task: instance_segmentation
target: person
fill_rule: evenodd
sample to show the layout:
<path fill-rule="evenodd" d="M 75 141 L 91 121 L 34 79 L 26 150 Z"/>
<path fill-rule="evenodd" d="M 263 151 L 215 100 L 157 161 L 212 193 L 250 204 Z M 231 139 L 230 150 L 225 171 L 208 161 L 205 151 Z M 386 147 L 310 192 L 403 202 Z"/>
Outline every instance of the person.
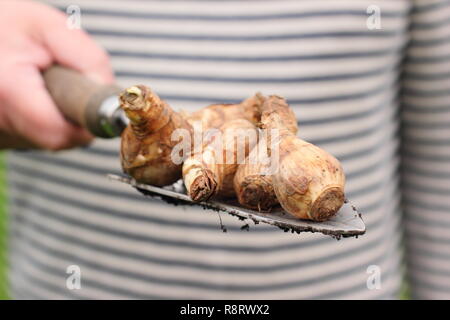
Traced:
<path fill-rule="evenodd" d="M 449 74 L 450 56 L 448 41 L 450 2 L 437 0 L 285 1 L 59 1 L 53 0 L 42 3 L 27 1 L 0 1 L 0 140 L 2 149 L 17 149 L 8 153 L 9 223 L 9 274 L 11 297 L 18 299 L 194 298 L 245 299 L 397 299 L 406 265 L 414 298 L 450 298 L 450 214 L 450 134 Z M 131 188 L 107 180 L 104 174 L 120 172 L 118 139 L 108 140 L 96 139 L 61 116 L 46 90 L 40 72 L 56 63 L 79 71 L 97 81 L 125 86 L 141 83 L 147 84 L 176 109 L 192 111 L 212 103 L 236 102 L 258 91 L 286 96 L 299 118 L 299 136 L 326 149 L 342 161 L 347 177 L 346 194 L 362 214 L 368 232 L 363 237 L 338 240 L 319 234 L 287 234 L 274 227 L 251 224 L 249 232 L 240 230 L 242 223 L 224 213 L 220 217 L 229 232 L 221 233 L 218 213 L 187 207 L 173 207 L 157 200 L 141 196 Z M 69 24 L 79 17 L 82 29 Z"/>

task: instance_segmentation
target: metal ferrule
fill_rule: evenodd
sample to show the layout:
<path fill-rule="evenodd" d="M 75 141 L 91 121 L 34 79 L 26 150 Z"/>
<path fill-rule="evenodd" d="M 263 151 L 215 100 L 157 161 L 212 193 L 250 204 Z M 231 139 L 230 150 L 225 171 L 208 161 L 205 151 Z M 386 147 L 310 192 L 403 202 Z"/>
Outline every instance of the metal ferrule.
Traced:
<path fill-rule="evenodd" d="M 112 95 L 103 100 L 98 110 L 98 116 L 101 128 L 106 138 L 107 137 L 115 137 L 120 136 L 122 132 L 127 125 L 129 121 L 124 112 L 120 107 L 119 102 L 117 95 Z"/>

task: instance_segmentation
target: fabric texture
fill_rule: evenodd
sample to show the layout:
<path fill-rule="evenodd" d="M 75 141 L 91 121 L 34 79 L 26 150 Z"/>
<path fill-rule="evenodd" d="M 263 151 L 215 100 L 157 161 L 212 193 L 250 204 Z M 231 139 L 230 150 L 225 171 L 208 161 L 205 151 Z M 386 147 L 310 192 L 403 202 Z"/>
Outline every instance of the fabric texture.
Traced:
<path fill-rule="evenodd" d="M 450 299 L 450 121 L 450 23 L 450 1 L 417 1 L 411 16 L 411 40 L 405 58 L 402 97 L 402 170 L 405 219 L 404 224 L 406 228 L 407 259 L 413 297 L 421 299 Z"/>
<path fill-rule="evenodd" d="M 450 48 L 448 44 L 450 8 L 449 1 L 380 1 L 366 0 L 338 1 L 57 1 L 45 1 L 64 10 L 70 5 L 80 5 L 82 25 L 110 54 L 119 85 L 148 84 L 177 110 L 192 111 L 212 103 L 239 101 L 259 91 L 265 94 L 275 93 L 286 97 L 298 116 L 300 137 L 324 148 L 341 160 L 347 177 L 346 192 L 349 199 L 362 213 L 368 231 L 363 237 L 338 240 L 319 234 L 287 234 L 270 226 L 250 224 L 250 232 L 239 230 L 243 223 L 222 213 L 221 218 L 228 232 L 221 232 L 218 214 L 200 209 L 169 206 L 162 202 L 143 197 L 131 188 L 107 180 L 104 174 L 120 172 L 118 157 L 119 140 L 96 140 L 92 147 L 64 152 L 15 152 L 9 156 L 11 244 L 10 255 L 12 296 L 18 298 L 99 298 L 338 299 L 397 299 L 402 277 L 403 237 L 399 164 L 403 164 L 408 252 L 414 291 L 419 297 L 448 298 L 450 293 L 449 211 L 450 152 L 449 139 L 450 106 L 448 101 Z M 81 290 L 69 290 L 66 286 L 67 268 L 76 264 L 81 270 Z M 367 8 L 374 5 L 381 9 L 381 29 L 369 29 Z M 374 265 L 382 272 L 380 289 L 368 288 L 368 268 Z"/>

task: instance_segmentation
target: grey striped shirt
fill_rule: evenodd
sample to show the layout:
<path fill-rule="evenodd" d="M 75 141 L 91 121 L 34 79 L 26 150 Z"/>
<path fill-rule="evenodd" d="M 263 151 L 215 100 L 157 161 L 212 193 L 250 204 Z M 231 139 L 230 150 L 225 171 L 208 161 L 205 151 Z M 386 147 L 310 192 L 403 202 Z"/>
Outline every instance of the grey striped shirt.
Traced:
<path fill-rule="evenodd" d="M 407 266 L 413 281 L 413 292 L 417 297 L 450 298 L 450 105 L 448 98 L 450 91 L 450 1 L 337 0 L 309 1 L 120 1 L 46 1 L 64 10 L 70 5 L 80 5 L 82 25 L 111 55 L 118 82 L 124 86 L 140 83 L 148 84 L 176 109 L 194 110 L 211 103 L 239 101 L 257 91 L 284 95 L 298 114 L 301 137 L 318 145 L 340 158 L 347 176 L 346 194 L 363 214 L 368 231 L 363 237 L 338 241 L 318 234 L 287 235 L 276 228 L 261 225 L 251 226 L 249 232 L 240 230 L 242 223 L 226 215 L 220 216 L 229 232 L 221 233 L 218 214 L 193 208 L 174 207 L 142 196 L 130 188 L 108 181 L 104 174 L 119 172 L 118 140 L 98 140 L 89 148 L 56 153 L 36 152 L 16 152 L 9 155 L 9 178 L 11 226 L 10 275 L 12 296 L 18 298 L 193 298 L 247 299 L 352 298 L 397 298 L 402 279 L 404 251 L 401 244 L 406 229 Z M 81 270 L 81 290 L 69 290 L 66 286 L 67 268 L 76 264 Z M 368 7 L 374 5 L 381 9 L 381 29 L 367 28 Z M 368 268 L 373 265 L 381 271 L 381 287 L 368 287 Z M 400 200 L 401 189 L 404 193 L 404 216 Z"/>

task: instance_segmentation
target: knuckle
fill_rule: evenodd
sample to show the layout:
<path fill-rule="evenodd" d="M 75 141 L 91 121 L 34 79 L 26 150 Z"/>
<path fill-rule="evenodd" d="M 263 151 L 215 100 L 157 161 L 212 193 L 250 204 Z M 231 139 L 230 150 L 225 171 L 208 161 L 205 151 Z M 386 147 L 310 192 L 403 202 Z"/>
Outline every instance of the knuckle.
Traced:
<path fill-rule="evenodd" d="M 70 147 L 71 146 L 69 142 L 67 141 L 54 139 L 50 139 L 49 141 L 48 139 L 42 147 L 47 150 L 50 151 L 58 151 L 66 149 Z"/>
<path fill-rule="evenodd" d="M 53 133 L 49 133 L 45 138 L 45 145 L 44 147 L 48 150 L 53 151 L 57 151 L 64 150 L 72 148 L 79 146 L 86 145 L 92 140 L 92 138 L 78 134 L 72 130 L 68 126 L 63 130 L 53 131 Z"/>
<path fill-rule="evenodd" d="M 50 124 L 45 121 L 36 121 L 30 125 L 34 128 L 36 133 L 35 138 L 40 147 L 47 150 L 52 151 L 56 151 L 69 148 L 71 144 L 71 136 L 68 128 L 60 125 Z"/>
<path fill-rule="evenodd" d="M 50 151 L 54 151 L 63 150 L 61 149 L 67 148 L 69 142 L 68 141 L 64 136 L 60 135 L 54 135 L 44 134 L 39 137 L 40 143 L 39 143 L 42 148 Z"/>

